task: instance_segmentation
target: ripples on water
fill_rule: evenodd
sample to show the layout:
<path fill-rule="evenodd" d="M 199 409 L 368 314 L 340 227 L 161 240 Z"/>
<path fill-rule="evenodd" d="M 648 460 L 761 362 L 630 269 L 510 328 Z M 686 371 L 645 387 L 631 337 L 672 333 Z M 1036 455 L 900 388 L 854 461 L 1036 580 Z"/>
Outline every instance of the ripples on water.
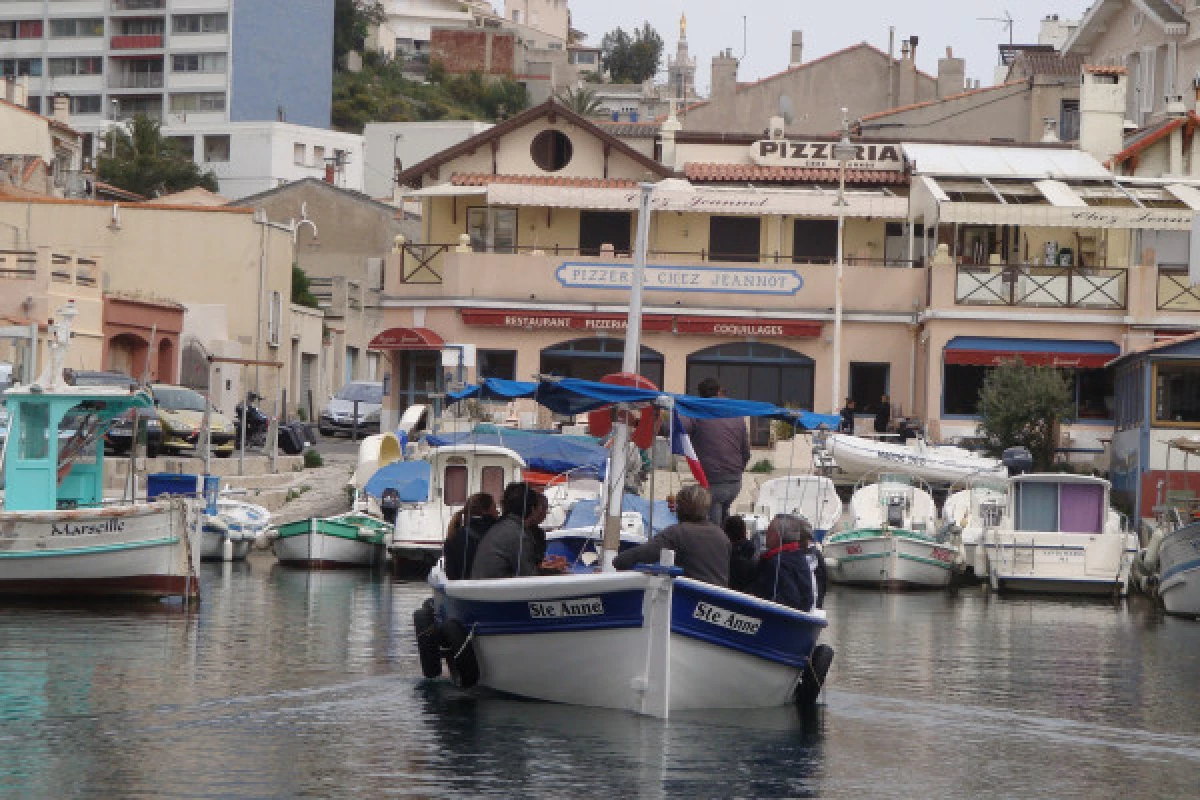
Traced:
<path fill-rule="evenodd" d="M 1159 616 L 1137 599 L 1126 605 L 1041 599 L 1000 599 L 975 589 L 951 593 L 896 595 L 834 588 L 829 597 L 829 641 L 838 651 L 824 706 L 815 720 L 802 720 L 794 709 L 678 715 L 666 723 L 621 713 L 529 702 L 455 690 L 444 682 L 422 682 L 412 637 L 411 612 L 428 593 L 424 585 L 360 573 L 304 573 L 256 559 L 249 565 L 204 565 L 204 601 L 197 612 L 117 608 L 0 610 L 0 794 L 24 797 L 327 797 L 331 796 L 548 797 L 1012 797 L 1193 797 L 1200 756 L 1200 624 Z"/>

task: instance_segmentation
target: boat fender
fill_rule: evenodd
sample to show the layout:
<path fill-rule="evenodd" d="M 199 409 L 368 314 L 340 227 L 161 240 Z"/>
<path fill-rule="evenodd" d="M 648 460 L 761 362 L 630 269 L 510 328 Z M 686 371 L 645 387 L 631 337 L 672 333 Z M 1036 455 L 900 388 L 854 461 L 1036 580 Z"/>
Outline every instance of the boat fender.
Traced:
<path fill-rule="evenodd" d="M 466 689 L 474 686 L 478 683 L 480 676 L 479 666 L 471 638 L 461 624 L 455 620 L 447 620 L 441 628 L 443 641 L 446 647 L 446 659 L 451 679 L 455 686 Z"/>
<path fill-rule="evenodd" d="M 827 675 L 834 658 L 834 651 L 832 647 L 826 644 L 818 644 L 814 649 L 805 668 L 800 685 L 796 690 L 795 701 L 800 707 L 811 707 L 815 704 L 822 689 Z"/>
<path fill-rule="evenodd" d="M 1154 529 L 1154 531 L 1141 555 L 1142 565 L 1147 573 L 1153 574 L 1158 571 L 1161 546 L 1165 537 L 1165 532 L 1160 528 Z"/>
<path fill-rule="evenodd" d="M 830 556 L 826 556 L 824 560 L 826 565 L 827 569 L 837 569 L 839 565 L 838 559 Z"/>
<path fill-rule="evenodd" d="M 441 655 L 442 637 L 433 608 L 431 597 L 419 608 L 413 614 L 413 620 L 419 657 L 423 674 L 426 678 L 432 679 L 439 677 L 442 673 Z"/>

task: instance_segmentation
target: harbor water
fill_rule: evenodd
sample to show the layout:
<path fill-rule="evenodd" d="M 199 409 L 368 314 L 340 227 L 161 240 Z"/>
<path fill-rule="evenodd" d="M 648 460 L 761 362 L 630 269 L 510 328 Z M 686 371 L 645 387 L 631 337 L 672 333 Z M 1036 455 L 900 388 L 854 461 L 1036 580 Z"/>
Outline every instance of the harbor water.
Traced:
<path fill-rule="evenodd" d="M 817 715 L 805 719 L 794 709 L 680 714 L 665 722 L 617 712 L 522 701 L 420 679 L 410 614 L 429 593 L 421 581 L 403 582 L 379 573 L 289 571 L 258 555 L 248 563 L 203 565 L 203 601 L 195 611 L 120 607 L 4 608 L 0 620 L 0 796 L 24 797 L 836 797 L 1195 797 L 1200 763 L 1200 623 L 1163 617 L 1139 597 L 1123 603 L 996 597 L 976 588 L 934 593 L 895 594 L 831 587 L 827 637 L 838 653 Z"/>

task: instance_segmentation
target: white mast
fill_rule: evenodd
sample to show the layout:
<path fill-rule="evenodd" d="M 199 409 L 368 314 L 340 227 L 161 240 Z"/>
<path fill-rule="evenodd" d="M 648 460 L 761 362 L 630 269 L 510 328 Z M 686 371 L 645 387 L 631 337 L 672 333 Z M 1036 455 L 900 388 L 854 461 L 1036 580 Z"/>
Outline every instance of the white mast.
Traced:
<path fill-rule="evenodd" d="M 634 374 L 639 372 L 642 313 L 643 278 L 647 255 L 653 183 L 640 184 L 641 191 L 630 299 L 622 367 L 623 372 Z M 602 562 L 604 570 L 611 571 L 620 543 L 623 498 L 630 437 L 629 425 L 623 414 L 618 412 L 611 441 L 609 467 L 607 478 L 608 505 L 605 519 Z"/>

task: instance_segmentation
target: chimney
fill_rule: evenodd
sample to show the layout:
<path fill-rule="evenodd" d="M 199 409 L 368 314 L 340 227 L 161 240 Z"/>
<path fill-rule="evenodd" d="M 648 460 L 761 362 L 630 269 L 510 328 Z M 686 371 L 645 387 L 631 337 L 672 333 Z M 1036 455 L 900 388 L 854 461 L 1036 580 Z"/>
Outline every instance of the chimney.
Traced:
<path fill-rule="evenodd" d="M 898 77 L 898 86 L 897 105 L 901 107 L 913 104 L 922 99 L 917 96 L 918 77 L 915 59 L 916 51 L 917 37 L 913 36 L 908 39 L 902 40 L 901 47 L 902 60 Z"/>
<path fill-rule="evenodd" d="M 1108 160 L 1123 148 L 1124 126 L 1127 90 L 1127 70 L 1122 66 L 1088 66 L 1083 67 L 1081 79 L 1080 106 L 1080 133 L 1079 148 L 1103 162 Z"/>
<path fill-rule="evenodd" d="M 946 47 L 946 57 L 938 60 L 937 82 L 939 99 L 962 93 L 966 84 L 965 65 L 965 60 L 961 58 L 955 58 L 951 47 Z"/>
<path fill-rule="evenodd" d="M 1045 143 L 1056 143 L 1061 142 L 1058 132 L 1058 123 L 1056 119 L 1052 117 L 1043 117 L 1043 135 L 1040 142 Z"/>
<path fill-rule="evenodd" d="M 803 32 L 799 30 L 794 30 L 791 34 L 790 63 L 791 68 L 803 64 Z"/>
<path fill-rule="evenodd" d="M 677 158 L 678 153 L 676 141 L 677 132 L 683 127 L 677 118 L 675 102 L 671 101 L 669 115 L 662 125 L 660 131 L 661 150 L 660 157 L 660 162 L 665 166 L 672 169 L 678 169 Z"/>
<path fill-rule="evenodd" d="M 712 60 L 710 95 L 710 101 L 716 104 L 724 102 L 732 103 L 736 92 L 737 82 L 738 60 L 732 56 L 732 49 L 726 49 Z"/>
<path fill-rule="evenodd" d="M 8 102 L 21 107 L 26 107 L 28 102 L 27 87 L 27 77 L 23 77 L 9 76 L 4 79 L 5 83 L 4 88 L 4 99 Z"/>
<path fill-rule="evenodd" d="M 69 124 L 70 112 L 70 98 L 68 94 L 64 93 L 57 93 L 53 96 L 52 103 L 52 107 L 50 116 L 55 120 L 64 124 Z"/>

